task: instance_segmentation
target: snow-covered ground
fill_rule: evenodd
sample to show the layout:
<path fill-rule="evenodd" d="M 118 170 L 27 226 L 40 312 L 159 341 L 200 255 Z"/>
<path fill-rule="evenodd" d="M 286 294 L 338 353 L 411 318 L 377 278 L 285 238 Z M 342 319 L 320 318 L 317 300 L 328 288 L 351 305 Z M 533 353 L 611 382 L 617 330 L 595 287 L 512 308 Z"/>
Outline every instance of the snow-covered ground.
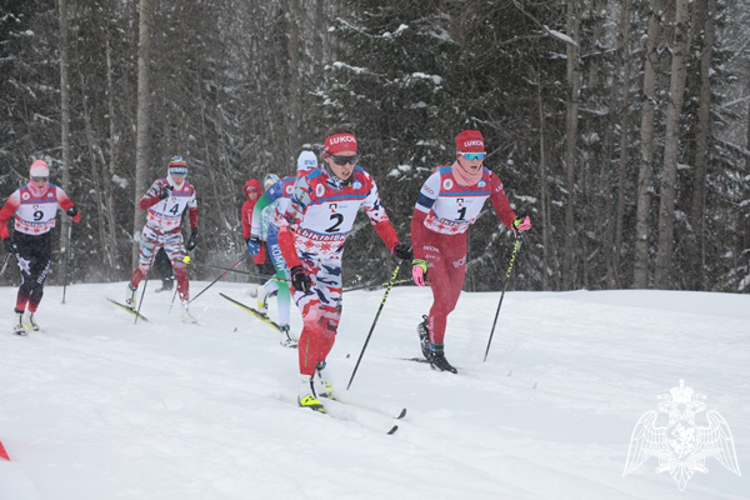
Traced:
<path fill-rule="evenodd" d="M 713 458 L 706 459 L 708 474 L 697 472 L 682 493 L 668 472 L 657 474 L 658 459 L 652 457 L 633 473 L 623 476 L 634 424 L 681 380 L 706 397 L 706 409 L 719 411 L 731 428 L 741 473 L 750 470 L 750 295 L 646 291 L 545 293 L 509 292 L 505 298 L 488 361 L 482 361 L 499 293 L 464 293 L 448 324 L 446 357 L 461 370 L 458 375 L 433 372 L 427 365 L 401 359 L 420 354 L 415 327 L 431 304 L 430 290 L 405 287 L 392 290 L 349 393 L 387 407 L 407 406 L 409 413 L 394 436 L 297 407 L 297 352 L 280 346 L 276 332 L 218 295 L 219 290 L 251 304 L 247 285 L 219 283 L 195 302 L 191 309 L 203 326 L 181 325 L 177 308 L 167 315 L 171 294 L 148 291 L 142 311 L 152 322 L 133 326 L 133 317 L 105 301 L 107 296 L 122 300 L 125 284 L 75 285 L 67 289 L 67 304 L 61 305 L 62 288 L 49 287 L 37 317 L 44 331 L 21 338 L 9 333 L 16 288 L 0 287 L 0 438 L 12 461 L 0 461 L 0 500 L 245 499 L 748 499 L 749 484 Z M 382 291 L 345 293 L 343 322 L 326 371 L 337 389 L 345 388 L 383 295 Z M 294 309 L 293 329 L 299 331 L 300 320 Z M 207 283 L 192 282 L 194 294 Z"/>

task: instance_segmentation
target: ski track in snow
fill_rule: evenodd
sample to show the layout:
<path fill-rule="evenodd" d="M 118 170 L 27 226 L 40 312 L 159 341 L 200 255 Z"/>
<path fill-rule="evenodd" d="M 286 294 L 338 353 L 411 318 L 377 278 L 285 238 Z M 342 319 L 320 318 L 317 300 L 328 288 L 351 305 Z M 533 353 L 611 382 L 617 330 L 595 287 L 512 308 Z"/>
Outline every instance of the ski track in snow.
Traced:
<path fill-rule="evenodd" d="M 460 375 L 433 372 L 427 364 L 403 360 L 421 354 L 415 328 L 432 303 L 429 290 L 403 286 L 392 290 L 350 390 L 389 409 L 409 408 L 405 420 L 395 420 L 351 406 L 342 410 L 361 420 L 400 425 L 396 435 L 375 432 L 353 421 L 342 420 L 296 407 L 298 352 L 279 346 L 280 334 L 217 295 L 219 291 L 252 305 L 247 285 L 220 282 L 190 307 L 202 326 L 181 325 L 177 306 L 167 315 L 171 296 L 147 290 L 142 312 L 151 322 L 133 325 L 133 316 L 108 303 L 104 298 L 122 299 L 125 283 L 73 285 L 67 289 L 67 304 L 61 305 L 62 288 L 49 286 L 37 316 L 43 330 L 22 338 L 9 333 L 16 288 L 0 286 L 0 302 L 6 305 L 0 319 L 0 438 L 12 460 L 0 462 L 0 500 L 203 499 L 601 499 L 747 499 L 747 485 L 713 458 L 707 459 L 708 474 L 696 473 L 682 493 L 668 473 L 655 474 L 658 461 L 652 457 L 633 473 L 623 476 L 631 434 L 641 414 L 657 408 L 657 398 L 683 380 L 698 393 L 707 395 L 706 408 L 719 411 L 731 427 L 741 472 L 750 465 L 750 296 L 693 292 L 625 291 L 593 292 L 507 292 L 487 362 L 482 361 L 500 293 L 464 293 L 448 324 L 445 353 Z M 382 291 L 345 293 L 343 319 L 326 371 L 337 391 L 345 389 L 383 295 Z M 292 330 L 298 332 L 302 322 L 293 307 Z M 208 283 L 192 282 L 194 295 Z M 269 309 L 275 318 L 275 299 Z"/>

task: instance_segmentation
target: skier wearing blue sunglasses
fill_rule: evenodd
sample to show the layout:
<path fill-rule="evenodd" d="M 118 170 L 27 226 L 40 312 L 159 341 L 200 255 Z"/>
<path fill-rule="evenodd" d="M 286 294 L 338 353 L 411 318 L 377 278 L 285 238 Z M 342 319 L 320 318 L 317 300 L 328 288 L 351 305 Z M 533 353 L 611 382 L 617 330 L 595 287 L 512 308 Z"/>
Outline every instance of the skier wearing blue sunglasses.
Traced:
<path fill-rule="evenodd" d="M 510 205 L 504 192 L 501 180 L 482 164 L 486 156 L 484 138 L 478 130 L 465 130 L 455 137 L 456 159 L 453 164 L 438 167 L 422 186 L 413 214 L 411 229 L 414 257 L 412 270 L 414 282 L 423 287 L 428 279 L 433 295 L 433 304 L 429 314 L 417 328 L 424 357 L 429 361 L 433 369 L 457 373 L 456 369 L 445 359 L 444 345 L 447 317 L 456 306 L 465 279 L 467 250 L 467 230 L 480 213 L 485 201 L 489 198 L 499 219 L 510 229 L 523 231 L 531 228 L 529 216 L 517 217 Z"/>

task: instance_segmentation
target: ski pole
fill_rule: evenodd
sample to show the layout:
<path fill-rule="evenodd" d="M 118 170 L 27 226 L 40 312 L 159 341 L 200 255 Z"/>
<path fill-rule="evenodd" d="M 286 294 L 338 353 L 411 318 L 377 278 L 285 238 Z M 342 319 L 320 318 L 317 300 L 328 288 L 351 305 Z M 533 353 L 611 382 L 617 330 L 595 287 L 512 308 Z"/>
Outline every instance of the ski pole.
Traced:
<path fill-rule="evenodd" d="M 353 380 L 368 344 L 377 322 L 380 314 L 389 295 L 391 289 L 396 279 L 401 264 L 399 263 L 393 272 L 390 280 L 371 327 L 367 336 L 365 342 L 346 389 L 349 390 Z"/>
<path fill-rule="evenodd" d="M 3 266 L 1 271 L 0 269 L 0 278 L 3 275 L 8 265 L 11 255 L 10 253 L 8 253 Z"/>
<path fill-rule="evenodd" d="M 252 273 L 245 271 L 229 268 L 208 264 L 194 263 L 195 266 L 224 271 L 231 272 L 261 279 L 266 280 L 271 280 L 280 282 L 291 283 L 291 280 L 284 279 L 273 276 Z"/>
<path fill-rule="evenodd" d="M 155 258 L 158 248 L 154 247 L 153 250 L 153 254 L 151 258 L 149 269 L 145 276 L 144 283 L 144 289 L 143 287 L 141 298 L 138 304 L 138 309 L 137 307 L 134 323 L 135 326 L 140 315 L 140 311 L 144 298 L 147 285 L 151 271 L 152 270 Z"/>
<path fill-rule="evenodd" d="M 193 298 L 188 302 L 191 303 L 197 299 L 201 295 L 210 288 L 217 282 L 225 276 L 237 266 L 245 260 L 249 254 L 245 255 L 233 265 L 229 268 L 225 270 L 222 274 L 215 279 L 207 286 L 202 290 Z M 207 267 L 212 267 L 210 266 L 204 266 Z"/>
<path fill-rule="evenodd" d="M 486 361 L 494 333 L 500 310 L 507 287 L 517 253 L 520 245 L 520 241 L 516 235 L 515 242 L 511 257 L 509 266 L 506 272 L 505 282 L 496 312 L 483 361 L 484 362 Z"/>
<path fill-rule="evenodd" d="M 342 290 L 342 294 L 343 293 L 354 291 L 362 289 L 367 289 L 369 288 L 373 290 L 381 286 L 385 287 L 389 285 L 389 283 L 383 283 L 379 285 L 364 284 L 353 286 Z M 397 280 L 392 283 L 393 286 L 406 284 L 412 282 L 412 279 L 403 279 L 401 280 Z"/>
<path fill-rule="evenodd" d="M 68 278 L 68 272 L 70 256 L 71 246 L 72 226 L 72 222 L 70 222 L 68 228 L 68 232 L 66 254 L 65 267 L 64 280 L 64 284 L 62 300 L 61 304 L 65 304 L 66 290 Z"/>

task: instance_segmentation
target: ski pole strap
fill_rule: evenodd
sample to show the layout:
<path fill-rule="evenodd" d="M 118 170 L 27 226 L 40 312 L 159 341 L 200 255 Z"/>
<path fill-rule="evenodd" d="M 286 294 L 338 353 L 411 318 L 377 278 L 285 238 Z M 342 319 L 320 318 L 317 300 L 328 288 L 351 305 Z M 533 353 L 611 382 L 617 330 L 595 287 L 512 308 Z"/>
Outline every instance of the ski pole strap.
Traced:
<path fill-rule="evenodd" d="M 390 280 L 371 327 L 367 336 L 363 347 L 347 386 L 347 391 L 350 387 L 357 371 L 372 334 L 374 330 L 381 312 L 388 297 L 391 289 L 396 279 L 401 264 L 399 263 L 393 272 Z"/>

